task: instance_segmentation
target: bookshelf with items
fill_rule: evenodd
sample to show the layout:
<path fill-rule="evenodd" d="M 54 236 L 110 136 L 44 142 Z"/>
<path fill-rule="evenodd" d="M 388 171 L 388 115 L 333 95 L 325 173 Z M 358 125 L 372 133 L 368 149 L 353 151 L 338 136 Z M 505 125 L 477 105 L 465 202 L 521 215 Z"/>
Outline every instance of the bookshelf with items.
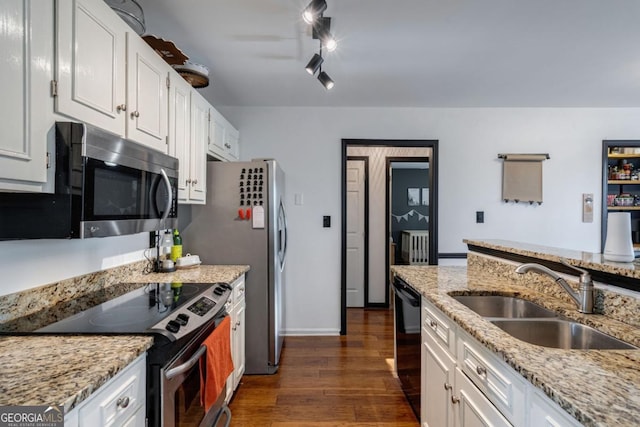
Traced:
<path fill-rule="evenodd" d="M 631 217 L 632 240 L 635 250 L 640 250 L 640 140 L 603 140 L 603 183 L 601 241 L 601 249 L 604 250 L 607 226 L 607 213 L 612 212 L 629 212 Z"/>

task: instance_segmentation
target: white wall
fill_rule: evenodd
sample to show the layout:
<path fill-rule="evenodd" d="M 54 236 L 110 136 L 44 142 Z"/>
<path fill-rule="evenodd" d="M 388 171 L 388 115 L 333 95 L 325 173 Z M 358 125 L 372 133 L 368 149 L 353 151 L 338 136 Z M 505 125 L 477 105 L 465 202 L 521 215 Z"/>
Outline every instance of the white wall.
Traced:
<path fill-rule="evenodd" d="M 81 240 L 29 240 L 0 242 L 0 272 L 2 279 L 0 283 L 0 295 L 5 295 L 69 278 L 90 273 L 144 259 L 143 251 L 148 245 L 148 232 L 135 235 Z"/>
<path fill-rule="evenodd" d="M 593 224 L 581 223 L 581 193 L 594 192 L 596 207 L 601 203 L 601 148 L 603 139 L 640 139 L 640 109 L 472 109 L 354 108 L 256 108 L 221 108 L 223 112 L 241 131 L 241 155 L 243 159 L 270 157 L 278 159 L 287 175 L 286 185 L 290 233 L 289 254 L 286 277 L 286 327 L 289 333 L 338 332 L 340 319 L 340 244 L 341 138 L 401 139 L 439 139 L 439 252 L 466 252 L 463 238 L 499 238 L 597 252 L 600 244 L 600 210 L 595 211 Z M 551 159 L 544 162 L 544 202 L 542 206 L 505 204 L 500 200 L 502 165 L 496 155 L 511 152 L 549 152 Z M 293 202 L 293 193 L 304 193 L 304 205 L 296 206 Z M 322 215 L 332 215 L 332 228 L 322 228 Z M 485 211 L 485 224 L 475 224 L 476 210 Z"/>

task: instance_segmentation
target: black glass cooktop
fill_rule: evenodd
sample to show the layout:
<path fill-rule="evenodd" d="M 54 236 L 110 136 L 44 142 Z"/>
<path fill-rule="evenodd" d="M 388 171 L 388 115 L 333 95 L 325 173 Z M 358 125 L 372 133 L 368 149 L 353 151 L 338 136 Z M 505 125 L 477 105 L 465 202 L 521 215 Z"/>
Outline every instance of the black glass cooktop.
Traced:
<path fill-rule="evenodd" d="M 195 297 L 213 286 L 213 284 L 185 283 L 153 283 L 147 284 L 129 283 L 115 285 L 106 290 L 98 291 L 70 301 L 53 306 L 34 314 L 0 325 L 0 333 L 144 333 L 149 328 L 168 316 Z"/>

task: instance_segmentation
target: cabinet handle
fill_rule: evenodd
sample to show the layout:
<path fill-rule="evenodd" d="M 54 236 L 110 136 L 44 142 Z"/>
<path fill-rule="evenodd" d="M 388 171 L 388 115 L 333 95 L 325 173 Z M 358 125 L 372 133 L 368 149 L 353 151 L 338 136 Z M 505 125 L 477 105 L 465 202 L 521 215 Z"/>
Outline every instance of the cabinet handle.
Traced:
<path fill-rule="evenodd" d="M 437 323 L 433 320 L 430 321 L 430 326 L 435 329 L 437 327 Z"/>
<path fill-rule="evenodd" d="M 452 390 L 452 385 L 448 383 L 444 383 L 444 389 L 447 390 Z"/>
<path fill-rule="evenodd" d="M 236 326 L 240 326 L 241 324 L 240 320 L 239 322 L 238 320 L 236 323 Z"/>
<path fill-rule="evenodd" d="M 140 115 L 138 111 L 133 111 L 131 114 L 131 118 L 134 119 L 134 118 L 138 118 Z"/>
<path fill-rule="evenodd" d="M 186 182 L 187 185 L 191 183 L 191 179 L 187 179 Z"/>
<path fill-rule="evenodd" d="M 482 376 L 486 376 L 487 372 L 486 368 L 478 365 L 476 368 L 476 370 L 477 374 Z"/>
<path fill-rule="evenodd" d="M 126 111 L 127 107 L 126 108 L 126 104 L 121 104 L 117 106 L 116 109 L 118 113 L 125 111 Z"/>
<path fill-rule="evenodd" d="M 197 185 L 198 181 L 197 179 L 192 181 L 192 185 Z"/>
<path fill-rule="evenodd" d="M 128 407 L 130 401 L 129 397 L 125 396 L 118 399 L 116 403 L 117 407 L 119 407 L 123 409 Z"/>
<path fill-rule="evenodd" d="M 452 395 L 451 400 L 452 404 L 458 404 L 460 402 L 460 398 L 453 396 Z"/>

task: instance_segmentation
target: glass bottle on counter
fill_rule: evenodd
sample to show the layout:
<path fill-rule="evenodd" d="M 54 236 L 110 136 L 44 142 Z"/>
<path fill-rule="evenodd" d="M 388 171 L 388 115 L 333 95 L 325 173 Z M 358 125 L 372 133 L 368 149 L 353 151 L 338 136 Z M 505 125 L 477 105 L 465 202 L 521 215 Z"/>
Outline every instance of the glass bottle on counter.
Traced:
<path fill-rule="evenodd" d="M 179 233 L 179 232 L 176 228 L 174 231 L 173 241 L 173 245 L 171 249 L 171 258 L 175 263 L 177 259 L 182 257 L 182 238 Z"/>

